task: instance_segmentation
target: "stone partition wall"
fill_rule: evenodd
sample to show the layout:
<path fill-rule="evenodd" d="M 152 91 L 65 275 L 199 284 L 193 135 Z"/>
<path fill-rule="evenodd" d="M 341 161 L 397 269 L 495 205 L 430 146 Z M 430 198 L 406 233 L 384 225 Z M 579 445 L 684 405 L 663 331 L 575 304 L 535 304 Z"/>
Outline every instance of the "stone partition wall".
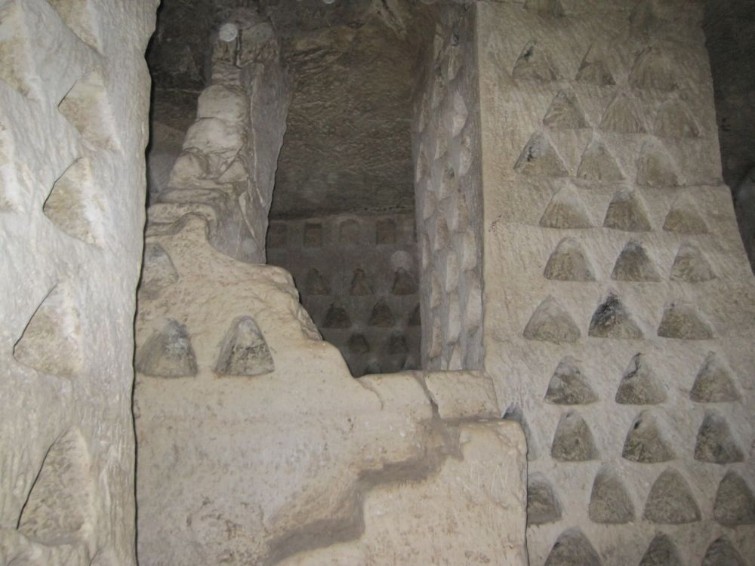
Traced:
<path fill-rule="evenodd" d="M 155 1 L 81 0 L 7 0 L 0 2 L 0 292 L 0 406 L 0 564 L 108 566 L 135 564 L 134 439 L 131 405 L 135 292 L 140 270 L 145 191 L 145 151 L 150 78 L 142 55 L 154 26 Z"/>
<path fill-rule="evenodd" d="M 480 369 L 483 361 L 482 284 L 482 211 L 478 69 L 476 56 L 474 6 L 439 5 L 440 16 L 424 72 L 425 76 L 417 97 L 412 135 L 415 164 L 415 185 L 417 229 L 421 260 L 422 367 L 444 370 Z"/>
<path fill-rule="evenodd" d="M 500 399 L 519 399 L 500 408 L 522 423 L 528 436 L 528 546 L 531 564 L 747 564 L 755 554 L 755 467 L 753 463 L 753 394 L 755 370 L 755 286 L 738 233 L 729 189 L 722 184 L 710 72 L 700 24 L 702 7 L 697 2 L 530 0 L 522 2 L 478 3 L 485 245 L 485 369 L 495 377 Z"/>
<path fill-rule="evenodd" d="M 156 202 L 184 204 L 186 208 L 199 212 L 209 219 L 210 241 L 217 249 L 244 262 L 265 262 L 265 236 L 278 156 L 282 144 L 289 98 L 288 80 L 281 65 L 278 42 L 271 24 L 254 10 L 239 8 L 220 29 L 212 46 L 212 82 L 199 96 L 196 120 L 186 133 L 182 152 L 175 161 L 167 187 L 159 192 Z"/>
<path fill-rule="evenodd" d="M 293 275 L 302 303 L 325 339 L 339 349 L 354 376 L 419 369 L 420 325 L 417 254 L 414 230 L 414 217 L 408 213 L 377 216 L 340 215 L 300 220 L 272 221 L 268 232 L 267 247 L 268 264 L 284 267 Z"/>

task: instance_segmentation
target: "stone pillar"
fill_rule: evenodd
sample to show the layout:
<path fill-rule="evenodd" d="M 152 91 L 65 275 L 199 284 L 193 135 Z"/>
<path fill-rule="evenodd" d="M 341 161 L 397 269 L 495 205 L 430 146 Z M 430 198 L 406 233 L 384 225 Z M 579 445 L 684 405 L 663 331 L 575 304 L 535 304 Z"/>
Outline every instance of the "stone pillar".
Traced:
<path fill-rule="evenodd" d="M 145 191 L 144 149 L 146 144 L 150 78 L 142 56 L 154 25 L 155 1 L 79 0 L 7 0 L 0 3 L 0 239 L 3 252 L 0 261 L 0 396 L 3 422 L 0 431 L 0 562 L 54 565 L 134 565 L 134 439 L 131 406 L 135 291 L 140 270 Z"/>
<path fill-rule="evenodd" d="M 412 132 L 415 167 L 416 222 L 422 262 L 421 288 L 422 358 L 424 367 L 438 370 L 481 369 L 483 360 L 482 289 L 482 206 L 480 146 L 479 82 L 475 37 L 475 10 L 469 7 L 439 6 L 440 15 L 417 102 Z"/>
<path fill-rule="evenodd" d="M 175 162 L 167 188 L 161 192 L 158 199 L 162 206 L 152 208 L 149 213 L 156 223 L 166 223 L 180 216 L 189 208 L 209 218 L 210 241 L 219 251 L 243 261 L 265 263 L 265 241 L 278 157 L 283 140 L 289 100 L 288 80 L 280 62 L 278 41 L 271 24 L 254 11 L 239 8 L 229 22 L 222 26 L 212 47 L 212 82 L 199 96 L 196 121 L 187 131 L 182 153 Z"/>
<path fill-rule="evenodd" d="M 496 378 L 499 399 L 518 399 L 501 409 L 521 421 L 528 435 L 529 481 L 528 543 L 531 564 L 692 564 L 722 556 L 733 565 L 755 554 L 755 481 L 752 463 L 755 287 L 737 230 L 730 192 L 722 183 L 710 72 L 701 26 L 701 6 L 696 2 L 529 0 L 522 2 L 479 3 L 478 38 L 481 84 L 482 166 L 484 202 L 485 369 Z"/>

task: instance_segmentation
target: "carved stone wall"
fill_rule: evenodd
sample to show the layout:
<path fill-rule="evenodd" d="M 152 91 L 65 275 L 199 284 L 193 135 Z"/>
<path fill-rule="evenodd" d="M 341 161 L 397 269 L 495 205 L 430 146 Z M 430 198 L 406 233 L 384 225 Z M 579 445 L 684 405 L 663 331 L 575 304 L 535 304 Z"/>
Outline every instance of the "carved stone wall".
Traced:
<path fill-rule="evenodd" d="M 413 215 L 395 215 L 379 216 L 343 215 L 297 220 L 271 222 L 267 240 L 267 263 L 285 268 L 293 275 L 303 305 L 316 324 L 323 337 L 339 349 L 354 376 L 360 376 L 366 373 L 390 373 L 407 369 L 419 369 L 420 325 L 417 254 Z"/>
<path fill-rule="evenodd" d="M 500 399 L 519 398 L 503 410 L 522 423 L 528 435 L 528 545 L 531 564 L 744 564 L 754 555 L 753 438 L 753 324 L 755 288 L 738 234 L 729 190 L 722 184 L 710 74 L 702 33 L 700 4 L 685 2 L 586 2 L 530 0 L 524 3 L 478 4 L 485 215 L 485 368 L 496 377 Z"/>
<path fill-rule="evenodd" d="M 155 1 L 7 0 L 0 2 L 0 245 L 3 251 L 0 261 L 0 398 L 2 402 L 2 425 L 0 429 L 0 564 L 107 565 L 135 564 L 134 441 L 131 407 L 135 291 L 140 271 L 145 188 L 144 162 L 150 78 L 142 54 L 154 25 Z"/>

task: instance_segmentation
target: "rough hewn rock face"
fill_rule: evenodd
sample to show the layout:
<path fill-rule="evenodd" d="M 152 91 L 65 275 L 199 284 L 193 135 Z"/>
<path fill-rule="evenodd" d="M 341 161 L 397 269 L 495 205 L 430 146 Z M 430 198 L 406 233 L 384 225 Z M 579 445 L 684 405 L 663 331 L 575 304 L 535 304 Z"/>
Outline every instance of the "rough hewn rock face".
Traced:
<path fill-rule="evenodd" d="M 152 191 L 160 202 L 181 203 L 203 213 L 210 219 L 210 240 L 214 246 L 228 255 L 245 261 L 264 262 L 268 213 L 270 209 L 276 166 L 285 128 L 288 103 L 288 80 L 280 62 L 278 42 L 271 24 L 254 10 L 240 9 L 231 14 L 227 22 L 230 37 L 217 36 L 212 48 L 212 70 L 211 83 L 200 95 L 197 107 L 197 119 L 187 131 L 182 152 L 175 161 L 166 188 Z"/>
<path fill-rule="evenodd" d="M 422 360 L 425 367 L 444 370 L 477 369 L 482 368 L 482 225 L 480 221 L 482 214 L 478 72 L 474 36 L 474 11 L 446 5 L 440 12 L 432 47 L 424 63 L 423 81 L 416 97 L 412 132 L 415 166 L 416 222 L 421 261 Z"/>
<path fill-rule="evenodd" d="M 163 217 L 175 213 L 176 231 L 149 230 L 148 245 L 161 247 L 177 274 L 175 281 L 148 296 L 142 293 L 137 321 L 137 359 L 160 357 L 169 367 L 188 368 L 192 365 L 175 358 L 192 354 L 196 371 L 139 374 L 136 392 L 137 434 L 140 447 L 138 481 L 140 563 L 147 564 L 273 564 L 329 564 L 337 561 L 358 564 L 402 563 L 414 558 L 421 562 L 489 563 L 524 564 L 524 439 L 517 424 L 479 420 L 497 415 L 498 409 L 490 378 L 484 374 L 440 374 L 404 373 L 353 379 L 336 348 L 320 340 L 316 329 L 300 304 L 290 276 L 278 267 L 240 263 L 214 250 L 206 241 L 206 222 L 194 215 L 183 216 L 179 207 L 161 204 Z M 267 371 L 223 373 L 230 351 L 253 366 Z M 241 318 L 253 322 L 245 342 L 234 338 Z M 152 346 L 155 335 L 173 340 L 160 349 Z M 181 332 L 166 333 L 165 328 L 180 325 Z M 464 397 L 455 384 L 463 384 Z"/>
<path fill-rule="evenodd" d="M 427 10 L 420 3 L 359 0 L 326 7 L 320 2 L 306 2 L 295 8 L 282 4 L 270 8 L 271 17 L 282 31 L 283 57 L 295 81 L 285 140 L 278 166 L 272 214 L 276 216 L 313 216 L 342 213 L 367 213 L 414 212 L 414 194 L 412 182 L 411 107 L 412 90 L 416 85 L 416 68 L 421 50 L 431 39 L 427 34 L 433 30 L 422 17 Z"/>
<path fill-rule="evenodd" d="M 0 2 L 0 245 L 2 249 L 0 391 L 3 406 L 0 433 L 0 564 L 91 565 L 135 564 L 134 453 L 135 449 L 131 411 L 133 320 L 144 223 L 144 165 L 150 80 L 142 54 L 154 25 L 155 1 L 118 1 L 8 0 Z"/>
<path fill-rule="evenodd" d="M 480 72 L 484 212 L 485 370 L 495 376 L 499 399 L 517 400 L 506 412 L 527 425 L 529 473 L 537 478 L 537 521 L 527 529 L 531 564 L 578 564 L 700 563 L 725 551 L 746 557 L 755 554 L 753 530 L 739 501 L 749 501 L 753 483 L 752 441 L 754 284 L 739 240 L 730 194 L 721 181 L 710 72 L 703 43 L 700 4 L 673 2 L 561 2 L 478 3 L 477 26 Z"/>

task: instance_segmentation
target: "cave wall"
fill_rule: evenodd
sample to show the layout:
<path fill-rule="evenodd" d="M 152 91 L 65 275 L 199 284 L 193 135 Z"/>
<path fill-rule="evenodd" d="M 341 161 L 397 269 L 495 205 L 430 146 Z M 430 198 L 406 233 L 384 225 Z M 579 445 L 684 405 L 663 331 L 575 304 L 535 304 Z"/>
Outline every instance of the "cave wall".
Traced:
<path fill-rule="evenodd" d="M 752 350 L 755 288 L 738 234 L 729 189 L 722 183 L 712 84 L 702 29 L 702 5 L 688 2 L 536 2 L 478 4 L 484 210 L 485 369 L 495 376 L 500 399 L 517 399 L 500 410 L 522 423 L 528 436 L 528 547 L 531 564 L 653 564 L 742 563 L 753 555 L 753 371 L 755 360 Z"/>
<path fill-rule="evenodd" d="M 0 395 L 3 404 L 0 432 L 0 562 L 4 564 L 95 565 L 135 564 L 134 438 L 131 408 L 133 380 L 133 322 L 136 287 L 140 271 L 145 193 L 144 151 L 147 140 L 150 78 L 143 54 L 154 25 L 156 1 L 82 1 L 7 0 L 0 3 L 0 221 L 1 268 Z"/>

